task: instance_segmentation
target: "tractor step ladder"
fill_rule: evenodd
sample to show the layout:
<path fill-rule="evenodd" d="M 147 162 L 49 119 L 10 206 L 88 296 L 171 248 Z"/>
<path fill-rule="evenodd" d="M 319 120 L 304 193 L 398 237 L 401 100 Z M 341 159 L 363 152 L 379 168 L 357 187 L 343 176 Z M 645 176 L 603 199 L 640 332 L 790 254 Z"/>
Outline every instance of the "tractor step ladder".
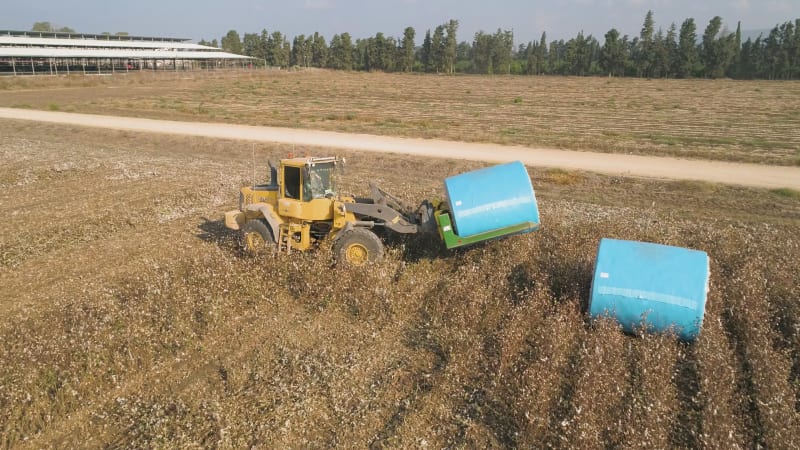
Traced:
<path fill-rule="evenodd" d="M 289 224 L 284 223 L 279 225 L 279 232 L 277 241 L 278 253 L 284 252 L 285 251 L 288 255 L 291 251 L 291 245 L 289 241 L 290 237 L 290 231 Z"/>
<path fill-rule="evenodd" d="M 278 252 L 285 252 L 287 255 L 291 253 L 292 249 L 292 240 L 295 233 L 302 233 L 303 228 L 302 224 L 290 223 L 284 223 L 279 226 L 279 234 L 277 242 L 278 248 Z"/>

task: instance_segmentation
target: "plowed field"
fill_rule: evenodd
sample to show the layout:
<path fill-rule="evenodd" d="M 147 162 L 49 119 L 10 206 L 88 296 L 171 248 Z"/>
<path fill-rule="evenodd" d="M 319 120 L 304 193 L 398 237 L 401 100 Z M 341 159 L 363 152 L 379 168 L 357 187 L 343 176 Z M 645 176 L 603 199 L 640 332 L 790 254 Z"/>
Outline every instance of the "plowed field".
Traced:
<path fill-rule="evenodd" d="M 245 258 L 221 223 L 221 213 L 236 206 L 238 187 L 252 181 L 252 147 L 249 143 L 86 129 L 9 120 L 0 122 L 0 213 L 4 217 L 0 251 L 0 446 L 25 448 L 126 447 L 233 447 L 280 448 L 330 447 L 615 447 L 800 448 L 800 201 L 793 191 L 770 191 L 688 182 L 661 182 L 530 168 L 543 219 L 543 230 L 450 253 L 434 240 L 390 239 L 386 261 L 368 268 L 347 270 L 333 265 L 326 248 L 310 254 L 273 258 Z M 706 250 L 712 258 L 711 290 L 701 339 L 690 346 L 665 336 L 628 337 L 610 322 L 588 323 L 584 311 L 597 243 L 601 237 L 645 240 Z M 364 195 L 370 180 L 409 202 L 442 196 L 441 179 L 482 165 L 478 163 L 352 152 L 341 192 Z M 268 158 L 280 158 L 292 149 L 258 144 L 254 151 L 261 179 Z"/>

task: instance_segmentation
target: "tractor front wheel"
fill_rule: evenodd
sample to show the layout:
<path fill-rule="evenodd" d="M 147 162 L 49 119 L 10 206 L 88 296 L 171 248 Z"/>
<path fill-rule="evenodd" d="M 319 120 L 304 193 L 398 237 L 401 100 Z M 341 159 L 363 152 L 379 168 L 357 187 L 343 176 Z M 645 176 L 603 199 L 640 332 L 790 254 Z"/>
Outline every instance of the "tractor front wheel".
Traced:
<path fill-rule="evenodd" d="M 383 259 L 384 247 L 380 239 L 372 232 L 365 228 L 354 228 L 346 233 L 334 243 L 333 249 L 336 260 L 347 265 L 358 266 L 364 265 L 368 262 L 374 262 Z"/>
<path fill-rule="evenodd" d="M 247 254 L 254 256 L 260 253 L 273 250 L 275 242 L 271 232 L 265 222 L 261 220 L 249 220 L 242 229 L 241 238 L 242 247 Z"/>

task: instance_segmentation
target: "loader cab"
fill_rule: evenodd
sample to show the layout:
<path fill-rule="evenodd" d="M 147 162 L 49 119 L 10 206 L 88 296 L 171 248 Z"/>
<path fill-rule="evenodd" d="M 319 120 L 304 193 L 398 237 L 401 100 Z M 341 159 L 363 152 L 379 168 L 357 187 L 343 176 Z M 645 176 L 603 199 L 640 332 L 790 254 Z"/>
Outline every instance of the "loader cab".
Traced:
<path fill-rule="evenodd" d="M 281 166 L 282 174 L 281 197 L 306 202 L 318 199 L 331 198 L 335 197 L 335 180 L 336 158 L 296 158 L 282 161 Z"/>
<path fill-rule="evenodd" d="M 297 158 L 282 160 L 280 170 L 280 190 L 279 211 L 281 215 L 304 220 L 329 220 L 332 216 L 332 204 L 336 195 L 335 188 L 335 174 L 337 158 L 331 157 L 329 158 Z"/>

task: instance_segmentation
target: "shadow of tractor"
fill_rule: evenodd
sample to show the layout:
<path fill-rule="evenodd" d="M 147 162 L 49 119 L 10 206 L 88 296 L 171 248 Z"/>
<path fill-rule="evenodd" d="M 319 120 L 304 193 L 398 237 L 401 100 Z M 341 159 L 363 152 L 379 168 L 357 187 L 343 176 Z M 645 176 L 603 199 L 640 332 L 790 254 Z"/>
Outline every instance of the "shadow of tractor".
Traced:
<path fill-rule="evenodd" d="M 211 220 L 205 217 L 201 217 L 202 222 L 197 227 L 198 231 L 195 236 L 205 242 L 216 244 L 222 249 L 229 252 L 239 254 L 240 252 L 239 237 L 238 233 L 225 227 L 224 220 Z"/>

